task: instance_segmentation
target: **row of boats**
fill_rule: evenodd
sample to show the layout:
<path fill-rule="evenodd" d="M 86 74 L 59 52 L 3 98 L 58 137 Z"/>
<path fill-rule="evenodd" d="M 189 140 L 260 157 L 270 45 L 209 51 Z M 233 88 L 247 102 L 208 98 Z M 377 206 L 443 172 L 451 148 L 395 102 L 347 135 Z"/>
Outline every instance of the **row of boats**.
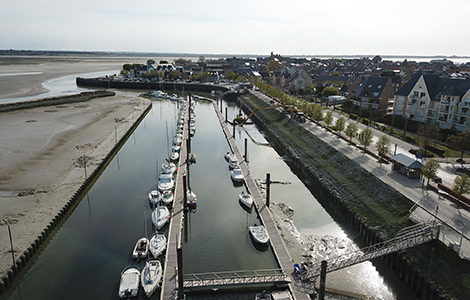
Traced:
<path fill-rule="evenodd" d="M 224 157 L 228 163 L 231 174 L 231 177 L 234 182 L 243 182 L 244 178 L 243 173 L 240 167 L 239 162 L 234 153 L 227 152 Z M 250 234 L 254 241 L 262 245 L 266 245 L 269 241 L 269 236 L 265 227 L 261 225 L 254 224 L 253 226 L 248 226 L 248 230 Z M 247 192 L 243 191 L 239 195 L 238 199 L 240 203 L 248 209 L 251 209 L 253 205 L 253 199 L 252 195 Z"/>
<path fill-rule="evenodd" d="M 155 208 L 152 212 L 152 223 L 157 231 L 150 240 L 145 237 L 139 239 L 136 244 L 131 255 L 135 259 L 148 259 L 142 271 L 135 266 L 126 267 L 122 272 L 118 294 L 120 298 L 129 298 L 137 296 L 141 284 L 147 297 L 150 297 L 161 284 L 163 272 L 162 264 L 158 258 L 163 254 L 167 246 L 167 239 L 165 235 L 158 232 L 168 224 L 171 217 L 170 210 L 174 200 L 175 174 L 178 170 L 176 163 L 179 159 L 179 155 L 183 139 L 183 133 L 185 117 L 186 103 L 183 98 L 179 98 L 180 108 L 178 114 L 178 121 L 176 134 L 172 140 L 171 153 L 161 166 L 161 170 L 156 188 L 148 193 L 148 199 Z M 190 134 L 194 135 L 195 127 L 194 101 L 190 102 L 190 126 L 193 125 L 193 130 L 190 129 Z M 196 196 L 193 191 L 188 191 L 188 203 L 189 207 L 195 207 L 197 202 Z M 153 258 L 149 259 L 149 252 Z M 195 155 L 191 158 L 195 161 Z"/>

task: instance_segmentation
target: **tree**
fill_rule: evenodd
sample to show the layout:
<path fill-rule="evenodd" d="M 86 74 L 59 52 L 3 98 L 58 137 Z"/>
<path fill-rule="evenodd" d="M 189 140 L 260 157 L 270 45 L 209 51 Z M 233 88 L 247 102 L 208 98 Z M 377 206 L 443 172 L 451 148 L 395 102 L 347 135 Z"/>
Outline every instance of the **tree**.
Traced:
<path fill-rule="evenodd" d="M 469 193 L 470 193 L 470 179 L 464 172 L 463 174 L 455 178 L 452 190 L 459 196 Z"/>
<path fill-rule="evenodd" d="M 324 121 L 329 128 L 333 120 L 333 116 L 331 111 L 328 111 L 326 114 Z"/>
<path fill-rule="evenodd" d="M 209 73 L 207 72 L 200 72 L 192 76 L 194 80 L 198 80 L 202 82 L 206 80 L 207 80 L 208 76 L 209 78 Z"/>
<path fill-rule="evenodd" d="M 437 176 L 437 172 L 439 165 L 435 160 L 431 159 L 429 160 L 428 160 L 421 170 L 422 175 L 426 178 L 428 179 L 427 184 L 428 186 L 429 184 L 430 179 L 435 179 Z"/>
<path fill-rule="evenodd" d="M 461 152 L 460 162 L 463 163 L 463 155 L 465 151 L 470 151 L 470 132 L 464 132 L 466 133 L 461 133 L 454 135 L 450 136 L 446 141 L 446 142 L 450 148 Z"/>
<path fill-rule="evenodd" d="M 170 80 L 174 80 L 180 78 L 181 76 L 181 75 L 180 71 L 176 70 L 174 70 L 170 72 L 169 75 L 168 74 Z"/>
<path fill-rule="evenodd" d="M 273 59 L 269 60 L 266 66 L 269 71 L 277 71 L 281 69 L 282 69 L 282 64 L 279 62 Z"/>
<path fill-rule="evenodd" d="M 122 69 L 126 71 L 130 71 L 132 67 L 132 65 L 127 63 L 128 64 L 124 64 L 122 68 Z"/>
<path fill-rule="evenodd" d="M 168 64 L 168 61 L 164 60 L 160 60 L 159 64 Z"/>
<path fill-rule="evenodd" d="M 198 60 L 198 63 L 203 64 L 207 61 L 206 60 L 204 56 L 200 56 Z"/>
<path fill-rule="evenodd" d="M 352 138 L 356 136 L 358 129 L 357 125 L 354 123 L 349 123 L 347 127 L 345 132 L 346 134 L 350 139 L 351 142 Z"/>
<path fill-rule="evenodd" d="M 321 105 L 315 104 L 314 103 L 313 108 L 312 115 L 313 119 L 319 121 L 323 119 L 323 107 Z"/>
<path fill-rule="evenodd" d="M 376 146 L 379 156 L 383 156 L 387 154 L 390 150 L 390 146 L 391 144 L 390 140 L 386 135 L 382 135 L 376 143 Z"/>
<path fill-rule="evenodd" d="M 176 65 L 186 65 L 184 64 L 189 63 L 191 62 L 190 58 L 189 60 L 181 58 L 176 59 L 174 62 Z"/>
<path fill-rule="evenodd" d="M 431 124 L 427 124 L 419 126 L 418 130 L 419 142 L 420 146 L 424 149 L 424 153 L 426 154 L 427 149 L 432 139 L 436 139 L 438 137 L 439 133 L 439 128 Z"/>
<path fill-rule="evenodd" d="M 327 86 L 329 87 L 326 87 L 322 90 L 321 95 L 324 97 L 332 96 L 334 95 L 338 95 L 339 93 L 339 89 L 335 87 Z"/>
<path fill-rule="evenodd" d="M 344 130 L 345 126 L 345 119 L 342 117 L 340 117 L 336 120 L 335 127 L 334 129 L 339 132 L 342 132 Z"/>
<path fill-rule="evenodd" d="M 151 65 L 155 64 L 155 60 L 152 59 L 148 59 L 146 63 L 148 65 L 153 64 Z"/>
<path fill-rule="evenodd" d="M 372 130 L 369 128 L 364 128 L 366 129 L 362 130 L 358 137 L 359 142 L 367 149 L 367 147 L 371 145 L 373 138 Z"/>

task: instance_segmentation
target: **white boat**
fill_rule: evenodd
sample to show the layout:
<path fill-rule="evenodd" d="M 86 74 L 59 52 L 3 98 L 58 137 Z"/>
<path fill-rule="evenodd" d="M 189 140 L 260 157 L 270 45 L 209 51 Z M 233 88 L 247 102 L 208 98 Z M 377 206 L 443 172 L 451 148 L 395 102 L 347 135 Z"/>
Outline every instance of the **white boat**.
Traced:
<path fill-rule="evenodd" d="M 238 168 L 239 164 L 238 160 L 235 155 L 232 155 L 229 160 L 229 167 L 233 169 L 236 168 Z"/>
<path fill-rule="evenodd" d="M 170 159 L 173 161 L 175 161 L 179 159 L 179 153 L 177 152 L 172 152 L 170 156 Z"/>
<path fill-rule="evenodd" d="M 133 253 L 133 258 L 135 259 L 146 258 L 148 254 L 149 240 L 146 238 L 142 238 L 138 240 L 134 248 Z"/>
<path fill-rule="evenodd" d="M 149 249 L 151 253 L 154 258 L 158 258 L 164 251 L 166 249 L 166 245 L 167 241 L 165 235 L 161 234 L 156 234 L 150 239 L 149 248 Z"/>
<path fill-rule="evenodd" d="M 172 101 L 177 101 L 178 100 L 178 96 L 175 94 L 172 95 L 168 98 Z"/>
<path fill-rule="evenodd" d="M 189 161 L 192 165 L 192 163 L 196 163 L 196 154 L 192 153 L 189 153 L 188 157 L 189 159 Z"/>
<path fill-rule="evenodd" d="M 158 186 L 158 190 L 161 191 L 170 190 L 174 188 L 175 183 L 172 174 L 161 174 L 159 177 Z"/>
<path fill-rule="evenodd" d="M 229 152 L 227 152 L 224 156 L 224 158 L 227 162 L 231 160 L 230 159 L 232 156 L 233 155 Z"/>
<path fill-rule="evenodd" d="M 195 193 L 193 191 L 189 190 L 187 192 L 187 204 L 189 208 L 196 208 L 197 204 L 197 197 Z"/>
<path fill-rule="evenodd" d="M 264 291 L 261 293 L 257 293 L 255 296 L 255 300 L 272 300 L 271 295 L 269 294 Z"/>
<path fill-rule="evenodd" d="M 151 192 L 150 190 L 148 197 L 150 202 L 154 204 L 156 204 L 160 199 L 160 194 L 158 190 L 152 190 Z"/>
<path fill-rule="evenodd" d="M 172 141 L 173 145 L 180 145 L 182 141 L 182 139 L 180 135 L 175 135 L 175 136 Z"/>
<path fill-rule="evenodd" d="M 176 171 L 177 170 L 176 165 L 168 160 L 166 160 L 162 165 L 161 170 L 163 174 L 171 174 L 173 175 Z"/>
<path fill-rule="evenodd" d="M 182 146 L 178 145 L 173 144 L 171 147 L 172 152 L 180 152 L 181 147 Z"/>
<path fill-rule="evenodd" d="M 167 207 L 165 206 L 158 206 L 152 213 L 152 221 L 157 230 L 159 230 L 169 221 L 170 217 L 170 213 Z"/>
<path fill-rule="evenodd" d="M 162 279 L 162 266 L 159 260 L 151 260 L 147 261 L 145 266 L 141 273 L 141 283 L 144 291 L 147 297 L 151 297 L 151 296 L 160 284 Z"/>
<path fill-rule="evenodd" d="M 174 198 L 173 193 L 171 190 L 167 190 L 163 191 L 161 196 L 160 199 L 163 203 L 168 204 L 172 203 Z"/>
<path fill-rule="evenodd" d="M 232 169 L 231 172 L 231 177 L 233 181 L 238 182 L 242 182 L 244 179 L 243 173 L 239 167 Z"/>
<path fill-rule="evenodd" d="M 140 272 L 137 268 L 133 267 L 126 267 L 121 274 L 121 278 L 120 282 L 118 295 L 121 299 L 125 298 L 136 297 L 138 293 L 140 281 Z"/>
<path fill-rule="evenodd" d="M 249 229 L 250 234 L 255 241 L 261 244 L 265 244 L 269 241 L 269 237 L 267 232 L 264 226 L 259 226 L 253 225 L 255 226 L 248 226 L 248 231 Z"/>
<path fill-rule="evenodd" d="M 244 205 L 249 208 L 251 208 L 253 204 L 253 200 L 252 196 L 248 193 L 245 193 L 245 191 L 241 191 L 243 192 L 239 194 L 239 201 Z"/>

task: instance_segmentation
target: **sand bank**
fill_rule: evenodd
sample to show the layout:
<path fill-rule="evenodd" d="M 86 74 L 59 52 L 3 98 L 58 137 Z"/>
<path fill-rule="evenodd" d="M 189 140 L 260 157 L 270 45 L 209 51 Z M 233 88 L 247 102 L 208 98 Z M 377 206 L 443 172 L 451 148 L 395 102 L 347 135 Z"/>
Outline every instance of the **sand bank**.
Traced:
<path fill-rule="evenodd" d="M 82 183 L 84 179 L 83 156 L 86 157 L 88 175 L 96 168 L 115 144 L 115 127 L 117 128 L 118 140 L 129 129 L 149 104 L 149 100 L 137 97 L 116 96 L 95 99 L 85 102 L 68 104 L 0 113 L 0 177 L 0 276 L 11 264 L 10 247 L 6 222 L 10 222 L 14 241 L 15 252 L 22 253 L 60 210 Z"/>

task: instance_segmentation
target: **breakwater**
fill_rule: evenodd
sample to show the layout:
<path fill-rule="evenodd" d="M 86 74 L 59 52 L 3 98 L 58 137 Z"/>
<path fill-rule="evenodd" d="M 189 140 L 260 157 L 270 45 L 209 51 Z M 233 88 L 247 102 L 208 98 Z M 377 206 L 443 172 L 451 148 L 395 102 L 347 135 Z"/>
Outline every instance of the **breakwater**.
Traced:
<path fill-rule="evenodd" d="M 225 92 L 229 90 L 224 87 L 216 85 L 199 83 L 177 82 L 168 82 L 164 81 L 156 82 L 147 82 L 125 81 L 115 81 L 102 78 L 83 78 L 77 77 L 76 82 L 77 86 L 90 87 L 112 88 L 125 89 L 155 90 L 184 90 L 189 91 L 210 93 L 213 90 Z"/>
<path fill-rule="evenodd" d="M 339 217 L 360 234 L 365 244 L 371 245 L 389 238 L 400 229 L 400 225 L 405 225 L 409 222 L 407 209 L 410 205 L 406 198 L 361 168 L 359 164 L 350 160 L 333 148 L 301 127 L 294 121 L 278 112 L 272 110 L 263 112 L 257 112 L 253 118 L 277 152 L 284 156 L 288 164 L 303 182 L 311 189 L 315 196 L 330 214 Z M 462 269 L 452 269 L 455 265 L 468 263 L 460 260 L 455 253 L 450 253 L 440 242 L 434 242 L 400 253 L 396 253 L 382 257 L 383 261 L 414 291 L 419 299 L 444 299 L 461 298 L 465 293 L 463 288 L 449 296 L 449 284 L 458 277 Z M 250 112 L 262 104 L 248 97 L 239 98 L 245 111 Z M 375 199 L 375 203 L 369 203 L 361 198 L 361 194 L 350 190 L 351 181 L 365 192 L 364 198 L 371 197 Z M 454 278 L 444 283 L 445 288 L 440 287 L 442 274 L 455 272 Z M 387 218 L 400 219 L 401 223 L 389 225 Z M 294 140 L 301 140 L 308 148 L 302 147 Z M 431 272 L 439 268 L 440 272 Z M 441 277 L 436 281 L 436 274 Z"/>
<path fill-rule="evenodd" d="M 113 96 L 116 94 L 110 91 L 102 90 L 97 91 L 87 92 L 83 92 L 76 94 L 64 96 L 51 97 L 35 100 L 21 102 L 17 102 L 4 104 L 0 104 L 0 112 L 5 112 L 23 109 L 27 109 L 45 106 L 49 106 L 70 103 L 87 101 L 95 98 Z"/>
<path fill-rule="evenodd" d="M 60 227 L 68 218 L 82 199 L 88 192 L 95 182 L 106 168 L 116 154 L 128 139 L 150 110 L 152 106 L 151 102 L 134 123 L 117 142 L 101 162 L 94 170 L 84 181 L 77 190 L 56 215 L 42 231 L 27 249 L 17 256 L 15 263 L 7 270 L 5 275 L 0 279 L 0 294 L 4 293 L 8 288 L 13 286 L 17 277 L 27 270 L 27 268 L 41 252 Z"/>

